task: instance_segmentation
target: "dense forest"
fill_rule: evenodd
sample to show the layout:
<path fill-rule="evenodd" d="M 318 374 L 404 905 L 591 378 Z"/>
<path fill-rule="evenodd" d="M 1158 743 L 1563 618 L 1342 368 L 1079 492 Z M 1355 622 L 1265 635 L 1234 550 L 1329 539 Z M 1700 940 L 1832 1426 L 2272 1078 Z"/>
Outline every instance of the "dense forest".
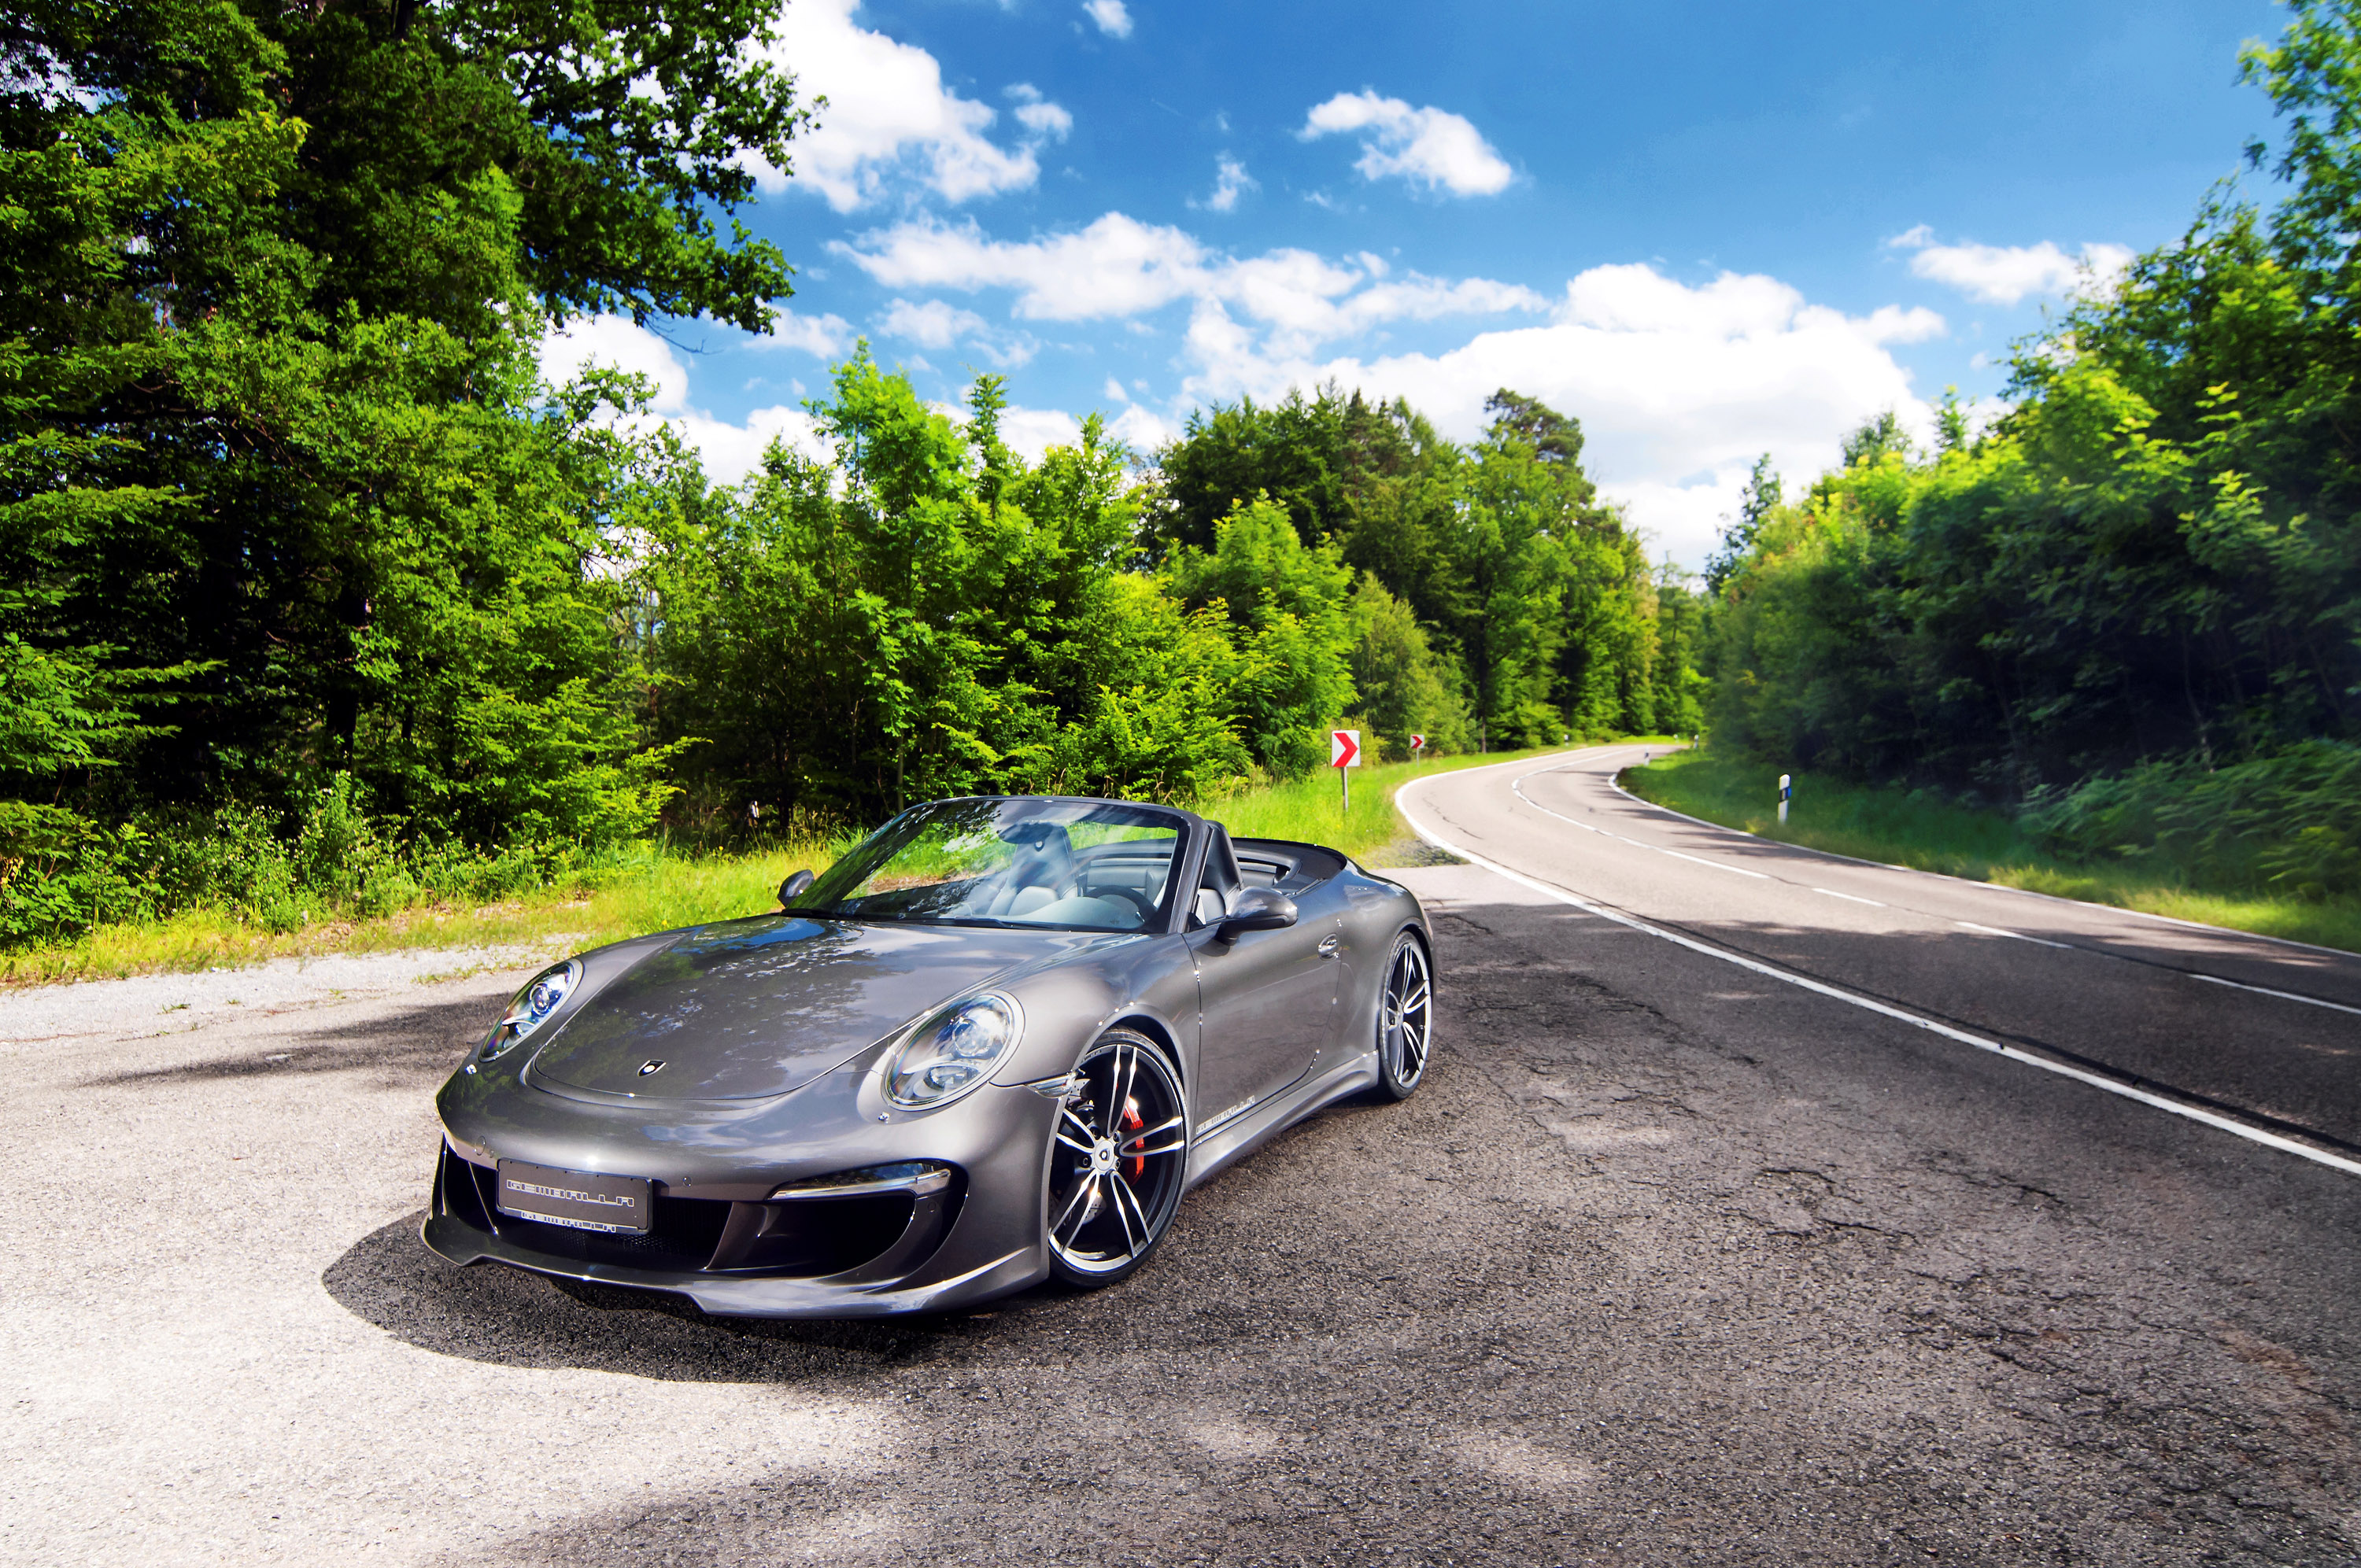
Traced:
<path fill-rule="evenodd" d="M 759 56 L 774 0 L 604 5 L 33 0 L 0 28 L 0 945 L 40 942 L 209 902 L 272 924 L 527 884 L 659 832 L 693 846 L 871 822 L 906 801 L 964 789 L 1058 790 L 1198 800 L 1323 762 L 1325 728 L 1355 722 L 1395 752 L 1414 730 L 1449 750 L 1701 723 L 1703 599 L 1659 571 L 1584 472 L 1576 420 L 1504 389 L 1478 442 L 1444 442 L 1413 410 L 1335 389 L 1207 411 L 1162 452 L 1126 453 L 1092 420 L 1077 443 L 1027 464 L 1000 439 L 1005 388 L 985 377 L 953 418 L 859 351 L 812 404 L 832 449 L 825 463 L 777 447 L 745 485 L 715 486 L 669 430 L 632 417 L 649 389 L 609 372 L 544 386 L 535 346 L 569 316 L 705 317 L 763 333 L 793 287 L 786 258 L 730 218 L 753 194 L 745 152 L 786 170 L 809 111 Z"/>
<path fill-rule="evenodd" d="M 2280 41 L 2246 49 L 2242 68 L 2278 106 L 2284 134 L 2248 157 L 2284 193 L 2266 209 L 2225 185 L 2206 198 L 2182 238 L 2138 258 L 2121 280 L 2085 291 L 2043 334 L 2016 346 L 2007 408 L 1983 430 L 1947 400 L 1931 451 L 1917 451 L 1890 415 L 1848 440 L 1843 465 L 1790 499 L 1765 463 L 1709 572 L 1713 743 L 1772 761 L 1973 795 L 2016 809 L 2059 850 L 2092 856 L 2167 843 L 2213 879 L 2320 894 L 2361 890 L 2361 28 L 2349 4 L 2299 4 Z"/>

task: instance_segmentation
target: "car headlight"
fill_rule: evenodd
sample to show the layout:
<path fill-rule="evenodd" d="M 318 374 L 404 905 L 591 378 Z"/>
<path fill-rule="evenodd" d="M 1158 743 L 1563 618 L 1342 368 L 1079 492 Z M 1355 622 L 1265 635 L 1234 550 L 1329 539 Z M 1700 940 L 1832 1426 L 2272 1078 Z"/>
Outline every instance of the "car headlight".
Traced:
<path fill-rule="evenodd" d="M 480 1054 L 486 1060 L 501 1054 L 537 1030 L 559 1009 L 581 981 L 582 967 L 579 961 L 571 959 L 545 970 L 517 993 L 485 1041 Z"/>
<path fill-rule="evenodd" d="M 986 1081 L 1014 1050 L 1022 1034 L 1022 1013 L 1015 1000 L 994 993 L 958 1002 L 926 1019 L 890 1054 L 886 1065 L 886 1098 L 897 1107 L 914 1110 L 934 1109 L 956 1100 Z"/>

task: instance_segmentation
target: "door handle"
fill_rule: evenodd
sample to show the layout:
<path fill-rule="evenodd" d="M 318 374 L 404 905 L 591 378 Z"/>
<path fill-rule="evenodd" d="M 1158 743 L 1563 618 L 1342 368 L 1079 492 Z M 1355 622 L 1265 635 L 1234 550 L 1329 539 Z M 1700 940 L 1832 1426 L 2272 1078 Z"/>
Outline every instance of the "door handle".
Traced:
<path fill-rule="evenodd" d="M 1317 951 L 1322 958 L 1331 958 L 1335 956 L 1339 948 L 1341 938 L 1333 934 L 1323 938 L 1318 945 Z"/>

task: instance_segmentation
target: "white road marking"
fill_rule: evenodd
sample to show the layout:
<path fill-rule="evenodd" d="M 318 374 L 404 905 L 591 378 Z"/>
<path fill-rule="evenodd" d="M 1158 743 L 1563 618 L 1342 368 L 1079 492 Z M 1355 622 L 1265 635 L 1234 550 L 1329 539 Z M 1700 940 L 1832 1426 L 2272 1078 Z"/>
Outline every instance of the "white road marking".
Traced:
<path fill-rule="evenodd" d="M 1982 934 L 2011 938 L 2055 948 L 2076 950 L 2072 945 L 2032 937 L 2023 933 L 1993 927 L 1965 920 L 1955 920 L 1954 924 L 1963 928 Z"/>
<path fill-rule="evenodd" d="M 2116 1081 L 1934 1020 L 1766 962 L 1726 951 L 1595 903 L 1567 890 L 1526 876 L 1440 836 L 1411 813 L 1404 798 L 1419 786 L 1440 775 L 1430 775 L 1401 785 L 1395 796 L 1396 807 L 1419 837 L 1519 885 L 1613 923 L 1711 958 L 1884 1016 L 2025 1065 L 2031 1066 L 2354 1176 L 2361 1176 L 2361 1162 L 2247 1124 L 2200 1105 Z"/>
<path fill-rule="evenodd" d="M 2043 892 L 1849 855 L 1780 840 L 1764 840 L 1747 831 L 1685 814 L 1627 791 L 1612 775 L 1599 781 L 1642 808 L 1669 816 L 1714 830 L 1779 844 L 1781 848 L 1801 854 L 1884 871 L 1960 883 L 1970 888 L 2010 894 L 2074 905 L 2085 909 L 2183 927 L 2211 934 L 2291 948 L 2339 959 L 2352 958 L 2351 951 L 2260 933 L 2249 932 L 2119 905 L 2101 904 Z"/>
<path fill-rule="evenodd" d="M 2279 945 L 2333 954 L 2340 958 L 2352 956 L 2343 951 L 2252 933 L 2244 933 L 2181 919 L 2110 905 L 2095 905 L 2026 889 L 1949 876 L 1945 874 L 1835 854 L 1822 850 L 1807 850 L 1806 852 L 1880 870 L 1936 878 L 1986 891 L 2014 894 L 2116 914 L 2130 915 L 2199 930 L 2234 936 L 2257 936 L 2259 939 Z M 1577 821 L 1533 802 L 1521 789 L 1522 778 L 1535 775 L 1529 773 L 1512 782 L 1512 788 L 1521 799 L 1536 810 L 1591 832 L 1719 870 L 1738 871 L 1743 874 L 1772 880 L 1785 880 L 1667 850 Z M 2361 1015 L 2361 1008 L 2311 996 L 2247 984 L 2193 970 L 2177 970 L 2191 978 L 2301 1003 Z M 2002 937 L 2060 949 L 2084 952 L 2099 957 L 2117 957 L 2102 948 L 2090 948 L 2037 938 L 2020 932 L 1955 919 L 1953 923 L 1964 928 L 1983 934 Z M 1683 814 L 1632 795 L 1609 776 L 1603 781 L 1618 793 L 1644 807 L 1723 832 L 1740 831 Z M 1810 891 L 1878 907 L 1889 906 L 1874 901 L 1816 886 Z M 1560 770 L 1540 769 L 1534 773 Z M 1913 910 L 1920 915 L 1928 912 Z M 1790 850 L 1801 847 L 1789 845 Z"/>
<path fill-rule="evenodd" d="M 2183 971 L 2191 978 L 2211 983 L 2361 1016 L 2361 1009 L 2319 998 L 2257 986 L 2196 971 Z"/>
<path fill-rule="evenodd" d="M 1705 867 L 1763 880 L 1772 880 L 1766 873 L 1700 858 L 1656 846 L 1645 847 L 1658 849 L 1659 852 Z"/>
<path fill-rule="evenodd" d="M 1522 791 L 1521 778 L 1512 782 L 1512 789 L 1519 798 L 1536 810 L 1585 830 L 1696 864 L 1763 880 L 1773 880 L 1766 873 L 1700 858 L 1624 836 L 1577 820 L 1540 806 Z"/>

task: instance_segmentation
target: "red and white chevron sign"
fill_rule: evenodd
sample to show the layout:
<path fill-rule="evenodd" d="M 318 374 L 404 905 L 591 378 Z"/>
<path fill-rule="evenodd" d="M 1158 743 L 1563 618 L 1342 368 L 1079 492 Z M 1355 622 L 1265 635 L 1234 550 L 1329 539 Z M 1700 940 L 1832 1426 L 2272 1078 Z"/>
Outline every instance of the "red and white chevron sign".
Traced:
<path fill-rule="evenodd" d="M 1423 734 L 1414 733 L 1410 738 L 1410 748 L 1413 754 L 1425 749 L 1427 742 L 1426 738 Z"/>
<path fill-rule="evenodd" d="M 1342 769 L 1360 766 L 1360 736 L 1357 730 L 1338 729 L 1331 731 L 1332 742 L 1331 766 Z"/>

